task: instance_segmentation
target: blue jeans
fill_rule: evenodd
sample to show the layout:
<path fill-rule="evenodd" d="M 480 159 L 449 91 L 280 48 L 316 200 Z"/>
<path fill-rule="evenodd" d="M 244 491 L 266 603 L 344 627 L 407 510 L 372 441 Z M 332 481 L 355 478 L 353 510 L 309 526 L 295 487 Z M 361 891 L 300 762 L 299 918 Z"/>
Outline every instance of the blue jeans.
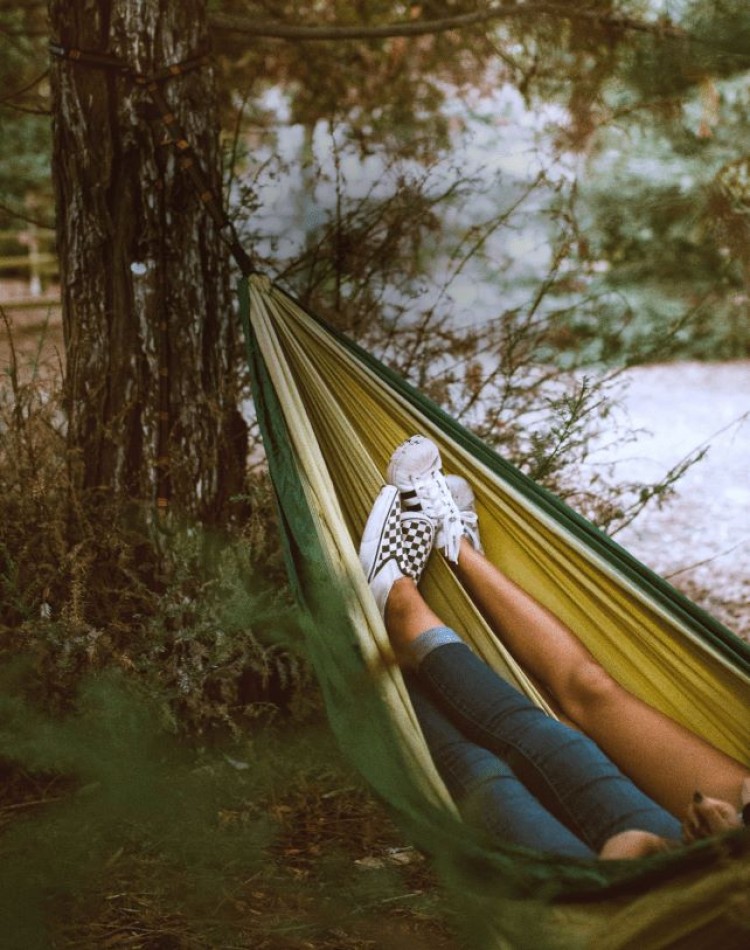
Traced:
<path fill-rule="evenodd" d="M 636 788 L 588 737 L 548 716 L 478 658 L 452 631 L 440 627 L 419 639 L 438 633 L 438 644 L 422 657 L 416 672 L 406 674 L 407 686 L 435 765 L 466 820 L 482 828 L 497 843 L 512 843 L 547 852 L 592 859 L 610 837 L 624 830 L 638 829 L 676 840 L 680 835 L 680 822 Z"/>

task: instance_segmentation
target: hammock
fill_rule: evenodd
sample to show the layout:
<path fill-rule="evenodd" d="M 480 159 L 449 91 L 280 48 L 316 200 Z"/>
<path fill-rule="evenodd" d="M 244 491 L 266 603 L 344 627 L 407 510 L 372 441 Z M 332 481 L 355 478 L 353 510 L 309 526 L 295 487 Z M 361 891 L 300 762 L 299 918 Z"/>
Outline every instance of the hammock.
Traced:
<path fill-rule="evenodd" d="M 485 549 L 490 559 L 572 628 L 597 659 L 626 688 L 740 760 L 750 762 L 750 717 L 747 712 L 750 648 L 559 500 L 529 480 L 370 355 L 316 318 L 263 276 L 253 275 L 240 282 L 240 300 L 257 410 L 278 507 L 290 579 L 310 612 L 309 647 L 333 728 L 344 750 L 417 845 L 430 853 L 441 875 L 461 889 L 473 945 L 492 947 L 572 947 L 619 948 L 747 946 L 750 913 L 735 898 L 750 885 L 750 839 L 745 831 L 638 862 L 585 862 L 545 855 L 515 847 L 490 847 L 462 824 L 430 758 L 357 557 L 358 539 L 394 446 L 417 431 L 438 442 L 447 470 L 464 475 L 475 489 Z M 428 602 L 496 670 L 546 709 L 543 697 L 487 627 L 443 561 L 433 557 L 421 585 Z"/>

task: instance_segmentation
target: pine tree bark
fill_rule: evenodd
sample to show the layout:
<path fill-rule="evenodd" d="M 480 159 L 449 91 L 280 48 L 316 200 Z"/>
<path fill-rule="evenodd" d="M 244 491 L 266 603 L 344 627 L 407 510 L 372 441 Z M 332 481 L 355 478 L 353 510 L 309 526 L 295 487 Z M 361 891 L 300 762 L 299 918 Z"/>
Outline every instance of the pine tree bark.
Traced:
<path fill-rule="evenodd" d="M 119 72 L 65 59 L 52 63 L 54 168 L 66 362 L 66 409 L 77 483 L 84 490 L 98 489 L 128 499 L 150 503 L 165 495 L 179 513 L 213 523 L 225 514 L 228 501 L 243 485 L 247 434 L 238 411 L 234 361 L 237 331 L 228 288 L 228 255 L 216 224 L 210 219 L 186 173 L 148 91 Z M 111 53 L 145 76 L 207 50 L 206 0 L 49 0 L 52 38 L 65 46 Z M 206 66 L 169 80 L 161 88 L 217 196 L 221 191 L 221 166 L 215 91 L 211 69 Z"/>

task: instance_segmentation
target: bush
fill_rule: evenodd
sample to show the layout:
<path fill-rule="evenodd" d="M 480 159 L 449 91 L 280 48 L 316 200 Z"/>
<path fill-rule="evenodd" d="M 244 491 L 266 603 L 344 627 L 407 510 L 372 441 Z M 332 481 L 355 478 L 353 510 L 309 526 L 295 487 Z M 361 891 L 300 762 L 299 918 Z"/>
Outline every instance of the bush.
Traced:
<path fill-rule="evenodd" d="M 150 507 L 108 497 L 102 492 L 75 493 L 69 474 L 59 380 L 43 379 L 33 366 L 23 379 L 10 339 L 11 356 L 6 385 L 0 389 L 0 520 L 4 527 L 0 544 L 0 650 L 6 659 L 24 654 L 31 658 L 37 672 L 35 688 L 50 709 L 65 710 L 83 677 L 109 669 L 136 674 L 147 690 L 165 699 L 174 727 L 192 733 L 240 729 L 262 712 L 289 705 L 309 678 L 301 650 L 300 625 L 286 589 L 269 482 L 261 470 L 250 475 L 246 497 L 236 501 L 252 512 L 242 531 L 220 537 L 195 525 L 180 524 L 175 516 L 161 521 Z"/>

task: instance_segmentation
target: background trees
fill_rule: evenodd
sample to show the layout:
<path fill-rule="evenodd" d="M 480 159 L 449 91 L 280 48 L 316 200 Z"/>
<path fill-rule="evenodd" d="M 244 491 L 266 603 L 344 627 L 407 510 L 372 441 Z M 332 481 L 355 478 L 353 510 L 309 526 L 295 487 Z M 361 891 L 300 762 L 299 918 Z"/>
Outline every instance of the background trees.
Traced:
<path fill-rule="evenodd" d="M 446 4 L 322 3 L 304 17 L 295 3 L 150 1 L 97 4 L 53 4 L 1 7 L 6 72 L 18 78 L 4 99 L 0 208 L 7 242 L 23 217 L 51 218 L 45 106 L 52 111 L 66 357 L 65 417 L 49 421 L 67 441 L 72 497 L 132 501 L 141 515 L 160 497 L 188 519 L 225 524 L 249 490 L 245 472 L 247 424 L 253 425 L 237 350 L 227 250 L 177 159 L 172 137 L 147 91 L 125 73 L 55 58 L 51 66 L 54 96 L 47 101 L 47 38 L 113 55 L 144 76 L 213 45 L 213 70 L 196 68 L 162 87 L 215 193 L 220 193 L 255 261 L 322 314 L 370 347 L 527 471 L 613 532 L 679 477 L 680 467 L 654 484 L 627 485 L 580 468 L 598 427 L 612 425 L 606 382 L 625 365 L 677 355 L 745 356 L 748 348 L 746 129 L 748 15 L 738 3 L 683 2 L 665 12 L 657 2 L 478 6 L 470 0 Z M 69 552 L 97 536 L 72 518 L 63 532 Z M 29 476 L 18 469 L 14 483 L 22 490 Z"/>
<path fill-rule="evenodd" d="M 42 4 L 21 5 L 5 3 L 0 6 L 0 39 L 4 53 L 0 59 L 0 104 L 3 132 L 0 142 L 0 225 L 5 232 L 13 227 L 22 229 L 27 217 L 51 225 L 53 220 L 51 205 L 48 96 L 46 56 L 44 46 L 48 28 Z M 11 234 L 4 234 L 3 251 L 12 249 Z M 34 207 L 26 206 L 29 200 Z"/>
<path fill-rule="evenodd" d="M 145 74 L 212 43 L 219 82 L 216 96 L 209 71 L 193 71 L 163 87 L 217 193 L 221 190 L 217 133 L 223 129 L 225 200 L 261 264 L 324 314 L 377 348 L 434 395 L 479 425 L 477 381 L 489 395 L 487 353 L 502 353 L 502 368 L 491 370 L 506 394 L 505 409 L 487 419 L 483 431 L 535 476 L 553 478 L 544 453 L 563 459 L 555 443 L 561 392 L 540 386 L 532 365 L 600 368 L 671 353 L 731 356 L 747 352 L 747 278 L 742 187 L 747 17 L 738 3 L 684 2 L 664 11 L 658 3 L 478 7 L 470 0 L 446 4 L 324 3 L 308 17 L 295 4 L 196 0 L 193 7 L 143 0 L 133 21 L 115 1 L 91 16 L 81 4 L 50 4 L 50 33 L 65 44 L 108 51 Z M 53 61 L 58 211 L 66 333 L 69 438 L 82 484 L 148 501 L 173 492 L 178 509 L 205 518 L 227 517 L 227 499 L 240 491 L 244 436 L 237 405 L 235 332 L 227 286 L 227 252 L 177 164 L 149 95 L 120 74 Z M 33 91 L 6 99 L 8 172 L 0 183 L 10 213 L 44 202 L 42 117 L 17 112 L 43 90 L 45 16 L 39 4 L 18 12 L 9 4 L 2 11 L 9 64 Z M 468 375 L 439 355 L 452 349 L 471 370 Z M 524 437 L 534 416 L 534 444 Z M 555 403 L 545 424 L 540 409 Z"/>

